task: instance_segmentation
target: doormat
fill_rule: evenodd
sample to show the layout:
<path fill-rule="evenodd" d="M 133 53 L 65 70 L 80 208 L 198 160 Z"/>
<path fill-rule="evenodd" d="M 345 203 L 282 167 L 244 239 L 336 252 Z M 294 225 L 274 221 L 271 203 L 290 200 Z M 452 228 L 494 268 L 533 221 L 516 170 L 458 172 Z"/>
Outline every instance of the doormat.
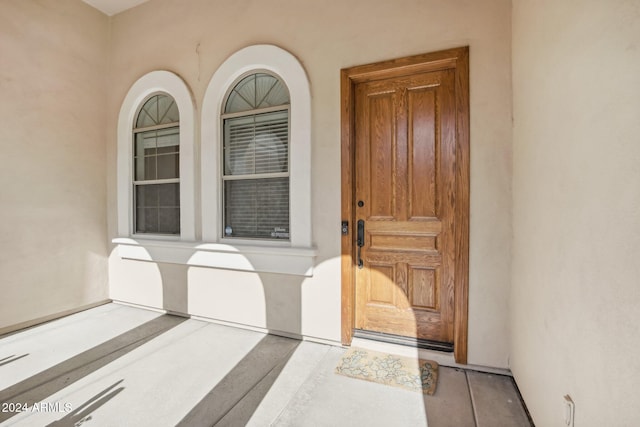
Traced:
<path fill-rule="evenodd" d="M 421 391 L 425 394 L 431 395 L 435 393 L 438 375 L 438 364 L 434 361 L 404 357 L 357 348 L 351 348 L 344 354 L 336 368 L 336 373 L 345 376 L 398 387 L 414 391 Z"/>

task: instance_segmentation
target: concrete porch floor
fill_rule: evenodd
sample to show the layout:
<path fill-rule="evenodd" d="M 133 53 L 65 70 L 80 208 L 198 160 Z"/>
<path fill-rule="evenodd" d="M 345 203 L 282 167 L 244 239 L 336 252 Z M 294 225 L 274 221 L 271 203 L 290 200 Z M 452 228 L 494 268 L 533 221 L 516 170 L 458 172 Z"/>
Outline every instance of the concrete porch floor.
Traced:
<path fill-rule="evenodd" d="M 432 396 L 336 375 L 333 371 L 345 349 L 306 341 L 300 341 L 111 303 L 11 334 L 0 337 L 0 425 L 5 426 L 259 426 L 446 426 L 465 427 L 531 426 L 511 377 L 440 366 L 437 392 Z"/>

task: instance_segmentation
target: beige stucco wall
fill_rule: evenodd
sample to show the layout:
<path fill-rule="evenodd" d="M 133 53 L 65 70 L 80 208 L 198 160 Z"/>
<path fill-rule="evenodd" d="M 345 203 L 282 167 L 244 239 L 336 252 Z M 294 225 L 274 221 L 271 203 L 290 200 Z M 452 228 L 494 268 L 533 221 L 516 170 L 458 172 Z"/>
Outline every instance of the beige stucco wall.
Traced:
<path fill-rule="evenodd" d="M 0 170 L 0 318 L 0 329 L 107 299 L 106 185 L 105 174 L 106 89 L 105 84 L 107 62 L 108 18 L 84 3 L 73 0 L 57 0 L 41 1 L 3 0 L 0 4 L 0 147 L 2 163 Z"/>
<path fill-rule="evenodd" d="M 563 396 L 569 393 L 575 402 L 575 426 L 640 426 L 637 385 L 640 374 L 640 313 L 640 62 L 640 3 L 636 1 L 566 0 L 527 1 L 516 0 L 513 11 L 514 153 L 514 228 L 513 285 L 511 299 L 511 369 L 537 426 L 564 426 Z"/>
<path fill-rule="evenodd" d="M 471 223 L 469 363 L 511 368 L 537 425 L 563 425 L 563 395 L 569 393 L 576 403 L 576 425 L 639 425 L 633 379 L 640 378 L 640 365 L 635 354 L 640 348 L 639 307 L 640 149 L 640 76 L 640 6 L 635 1 L 514 0 L 512 16 L 511 1 L 350 1 L 346 2 L 155 0 L 110 19 L 77 0 L 0 1 L 0 141 L 4 162 L 0 172 L 0 282 L 0 329 L 99 301 L 107 297 L 107 255 L 111 296 L 121 300 L 238 323 L 338 341 L 340 329 L 339 201 L 340 197 L 339 73 L 340 68 L 463 45 L 471 47 Z M 163 69 L 178 73 L 191 88 L 199 114 L 208 80 L 228 56 L 247 45 L 273 43 L 297 56 L 309 75 L 312 97 L 312 188 L 314 243 L 320 252 L 313 278 L 221 270 L 121 260 L 108 241 L 116 235 L 116 124 L 120 105 L 132 83 L 149 71 Z M 513 181 L 511 167 L 511 60 L 513 51 Z"/>
<path fill-rule="evenodd" d="M 292 0 L 264 1 L 154 0 L 112 18 L 108 123 L 108 175 L 109 237 L 116 237 L 116 125 L 119 108 L 129 88 L 139 77 L 153 70 L 170 70 L 181 76 L 193 92 L 198 116 L 209 80 L 225 59 L 243 47 L 255 44 L 274 44 L 297 56 L 309 76 L 312 100 L 312 169 L 313 239 L 319 253 L 313 278 L 247 273 L 120 260 L 115 251 L 110 255 L 110 286 L 112 298 L 245 324 L 291 332 L 334 341 L 340 340 L 340 155 L 339 72 L 341 68 L 464 45 L 470 45 L 471 71 L 471 225 L 469 341 L 469 363 L 508 367 L 508 291 L 510 276 L 511 220 L 510 216 L 511 152 L 511 1 L 503 0 L 477 2 L 422 0 L 333 0 L 314 2 Z"/>

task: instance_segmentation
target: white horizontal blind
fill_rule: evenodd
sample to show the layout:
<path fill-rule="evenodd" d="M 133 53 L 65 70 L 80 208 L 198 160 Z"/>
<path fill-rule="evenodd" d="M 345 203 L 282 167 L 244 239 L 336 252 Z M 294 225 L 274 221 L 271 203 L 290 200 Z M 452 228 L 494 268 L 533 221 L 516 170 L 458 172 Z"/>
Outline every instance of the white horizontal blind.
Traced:
<path fill-rule="evenodd" d="M 224 231 L 225 237 L 235 237 L 269 239 L 289 239 L 289 109 L 281 110 L 224 119 Z"/>
<path fill-rule="evenodd" d="M 225 134 L 224 152 L 225 164 L 225 176 L 276 173 L 288 173 L 289 134 L 288 110 L 227 119 L 224 124 Z"/>
<path fill-rule="evenodd" d="M 287 176 L 283 178 L 269 178 L 253 180 L 235 180 L 225 181 L 225 237 L 261 238 L 266 239 L 289 239 L 289 180 Z"/>

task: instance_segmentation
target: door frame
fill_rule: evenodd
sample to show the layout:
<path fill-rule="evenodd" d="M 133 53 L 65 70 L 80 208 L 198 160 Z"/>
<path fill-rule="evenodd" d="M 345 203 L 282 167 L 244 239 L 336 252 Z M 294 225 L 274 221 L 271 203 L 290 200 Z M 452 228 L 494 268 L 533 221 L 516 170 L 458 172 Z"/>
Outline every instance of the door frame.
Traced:
<path fill-rule="evenodd" d="M 456 363 L 467 364 L 468 328 L 469 238 L 469 187 L 470 183 L 469 106 L 469 46 L 435 52 L 342 69 L 341 75 L 341 212 L 343 221 L 348 221 L 349 227 L 348 234 L 343 232 L 341 242 L 341 340 L 344 345 L 351 345 L 355 320 L 355 274 L 356 268 L 354 248 L 355 244 L 354 222 L 355 214 L 354 204 L 355 182 L 355 103 L 354 90 L 358 83 L 418 73 L 451 69 L 455 72 L 456 125 L 456 199 L 454 219 L 455 228 L 454 235 L 456 251 L 454 295 L 454 355 Z"/>

